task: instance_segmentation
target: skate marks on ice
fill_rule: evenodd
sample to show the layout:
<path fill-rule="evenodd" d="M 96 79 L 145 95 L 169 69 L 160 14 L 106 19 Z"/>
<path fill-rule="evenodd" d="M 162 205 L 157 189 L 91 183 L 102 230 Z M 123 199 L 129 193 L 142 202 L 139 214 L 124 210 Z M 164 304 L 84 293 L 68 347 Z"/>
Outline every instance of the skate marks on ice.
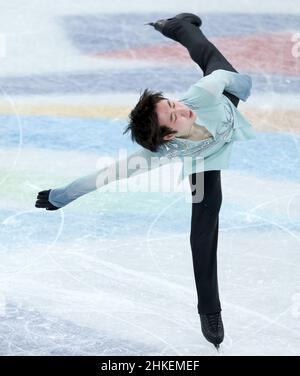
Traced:
<path fill-rule="evenodd" d="M 75 356 L 93 355 L 96 356 L 103 355 L 107 356 L 112 355 L 141 355 L 157 353 L 157 349 L 146 344 L 121 339 L 103 331 L 96 331 L 95 329 L 77 325 L 73 322 L 57 317 L 42 313 L 31 307 L 26 307 L 19 303 L 8 303 L 6 303 L 5 312 L 1 312 L 0 330 L 1 334 L 0 355 L 11 356 L 51 356 L 56 355 Z M 82 314 L 91 314 L 87 312 Z"/>

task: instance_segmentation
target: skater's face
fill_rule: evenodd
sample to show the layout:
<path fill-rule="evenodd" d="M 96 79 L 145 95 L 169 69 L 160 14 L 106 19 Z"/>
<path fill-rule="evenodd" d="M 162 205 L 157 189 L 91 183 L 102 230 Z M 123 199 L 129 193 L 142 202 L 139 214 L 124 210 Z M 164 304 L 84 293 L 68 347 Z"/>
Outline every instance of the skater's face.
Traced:
<path fill-rule="evenodd" d="M 165 140 L 169 140 L 175 137 L 188 137 L 190 133 L 191 129 L 196 118 L 196 115 L 189 107 L 182 103 L 182 102 L 170 99 L 165 99 L 158 102 L 156 106 L 156 112 L 160 126 L 164 125 L 169 127 L 178 133 L 172 135 L 168 135 L 164 137 Z"/>

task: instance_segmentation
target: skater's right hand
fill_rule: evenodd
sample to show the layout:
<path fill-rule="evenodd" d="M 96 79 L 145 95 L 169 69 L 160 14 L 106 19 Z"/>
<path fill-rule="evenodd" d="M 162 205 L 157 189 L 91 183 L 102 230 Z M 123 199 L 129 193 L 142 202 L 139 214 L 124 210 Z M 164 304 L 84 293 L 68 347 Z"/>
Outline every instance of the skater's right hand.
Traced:
<path fill-rule="evenodd" d="M 47 210 L 58 210 L 59 208 L 53 205 L 49 202 L 49 195 L 51 190 L 45 190 L 38 193 L 37 200 L 35 204 L 35 207 L 38 208 L 44 208 Z"/>

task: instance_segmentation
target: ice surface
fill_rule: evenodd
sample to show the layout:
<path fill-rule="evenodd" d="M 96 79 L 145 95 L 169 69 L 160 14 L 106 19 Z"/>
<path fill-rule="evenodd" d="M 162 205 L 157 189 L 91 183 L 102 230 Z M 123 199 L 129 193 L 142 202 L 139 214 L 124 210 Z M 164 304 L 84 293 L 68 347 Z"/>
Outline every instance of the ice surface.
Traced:
<path fill-rule="evenodd" d="M 191 0 L 171 2 L 66 0 L 54 3 L 50 1 L 1 1 L 0 57 L 1 61 L 0 88 L 0 355 L 216 355 L 216 351 L 202 336 L 196 307 L 197 303 L 189 241 L 190 205 L 186 200 L 186 193 L 112 193 L 99 191 L 84 197 L 57 212 L 39 211 L 33 207 L 38 190 L 57 187 L 93 170 L 102 155 L 115 156 L 121 147 L 133 152 L 137 148 L 122 132 L 126 124 L 126 115 L 144 87 L 159 89 L 176 96 L 199 76 L 199 71 L 181 48 L 144 26 L 144 22 L 186 11 L 196 12 L 203 17 L 203 29 L 239 68 L 253 75 L 253 96 L 240 108 L 251 117 L 259 130 L 257 139 L 235 145 L 231 169 L 222 172 L 223 191 L 218 254 L 220 292 L 226 336 L 220 352 L 224 355 L 300 355 L 300 219 L 299 56 L 292 53 L 292 40 L 300 31 L 299 1 L 208 1 Z"/>

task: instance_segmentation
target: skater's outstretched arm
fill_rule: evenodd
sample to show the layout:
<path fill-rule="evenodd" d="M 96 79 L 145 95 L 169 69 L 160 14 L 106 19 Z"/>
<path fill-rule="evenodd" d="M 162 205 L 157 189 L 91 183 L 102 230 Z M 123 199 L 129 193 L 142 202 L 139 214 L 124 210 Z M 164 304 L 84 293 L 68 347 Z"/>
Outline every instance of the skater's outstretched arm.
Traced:
<path fill-rule="evenodd" d="M 82 177 L 75 180 L 66 186 L 45 191 L 39 192 L 35 206 L 38 208 L 43 208 L 47 210 L 55 210 L 63 207 L 81 196 L 96 190 L 114 181 L 124 179 L 141 174 L 170 162 L 172 160 L 167 157 L 163 157 L 158 153 L 152 152 L 144 148 L 142 148 L 128 157 L 127 159 L 120 160 L 91 174 Z"/>

